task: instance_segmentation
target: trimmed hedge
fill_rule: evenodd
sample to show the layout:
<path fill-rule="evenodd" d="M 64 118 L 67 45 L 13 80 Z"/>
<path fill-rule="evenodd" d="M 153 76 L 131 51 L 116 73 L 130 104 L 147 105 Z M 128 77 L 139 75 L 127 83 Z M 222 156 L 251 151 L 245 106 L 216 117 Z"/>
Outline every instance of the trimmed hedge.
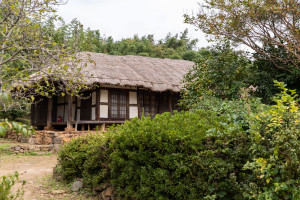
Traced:
<path fill-rule="evenodd" d="M 230 124 L 222 123 L 225 119 L 216 116 L 212 113 L 208 111 L 199 110 L 192 113 L 187 112 L 177 113 L 171 116 L 167 113 L 161 115 L 157 115 L 152 121 L 150 118 L 135 119 L 127 123 L 113 131 L 114 138 L 112 147 L 111 162 L 110 166 L 111 172 L 111 183 L 117 188 L 118 194 L 125 198 L 132 199 L 200 199 L 204 198 L 211 199 L 240 199 L 242 191 L 238 183 L 245 178 L 246 174 L 239 173 L 248 159 L 248 151 L 249 147 L 248 137 L 238 129 Z"/>
<path fill-rule="evenodd" d="M 120 126 L 112 128 L 104 135 L 90 135 L 76 139 L 65 146 L 59 154 L 59 168 L 65 180 L 69 181 L 78 177 L 83 178 L 85 185 L 89 187 L 104 183 L 108 183 L 114 186 L 118 195 L 123 199 L 156 199 L 186 199 L 190 200 L 203 199 L 293 199 L 300 199 L 300 176 L 300 116 L 299 105 L 294 91 L 287 91 L 282 83 L 278 83 L 282 91 L 275 99 L 275 104 L 262 111 L 258 109 L 260 113 L 254 119 L 246 106 L 247 112 L 241 110 L 242 115 L 236 114 L 238 109 L 233 110 L 232 114 L 228 113 L 231 107 L 231 103 L 223 104 L 228 106 L 225 113 L 200 110 L 170 114 L 166 113 L 157 116 L 153 119 L 146 117 L 139 119 L 133 119 Z"/>
<path fill-rule="evenodd" d="M 244 179 L 246 174 L 242 175 L 239 173 L 248 159 L 249 140 L 247 135 L 238 127 L 225 123 L 226 119 L 219 117 L 209 111 L 200 110 L 193 112 L 174 113 L 171 117 L 168 113 L 156 116 L 153 120 L 147 117 L 140 119 L 134 119 L 120 126 L 110 129 L 106 135 L 90 135 L 73 140 L 62 149 L 59 154 L 59 169 L 65 180 L 70 181 L 78 177 L 83 179 L 86 186 L 91 187 L 105 182 L 110 183 L 114 186 L 121 197 L 128 199 L 200 199 L 205 197 L 209 199 L 220 198 L 225 199 L 240 198 L 242 190 L 239 185 L 240 180 Z"/>
<path fill-rule="evenodd" d="M 108 140 L 105 136 L 98 134 L 87 134 L 89 135 L 82 136 L 73 140 L 66 145 L 59 151 L 58 158 L 58 162 L 57 169 L 59 173 L 65 181 L 70 182 L 77 178 L 83 178 L 84 184 L 92 187 L 102 182 L 106 182 L 108 179 L 108 164 L 110 161 L 109 155 L 110 153 L 108 144 Z"/>

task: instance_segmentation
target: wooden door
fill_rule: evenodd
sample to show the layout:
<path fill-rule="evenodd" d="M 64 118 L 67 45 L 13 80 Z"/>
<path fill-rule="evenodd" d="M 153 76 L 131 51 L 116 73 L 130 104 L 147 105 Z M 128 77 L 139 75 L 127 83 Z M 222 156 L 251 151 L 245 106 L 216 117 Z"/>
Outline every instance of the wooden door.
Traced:
<path fill-rule="evenodd" d="M 92 104 L 92 99 L 91 97 L 87 99 L 81 99 L 80 114 L 80 121 L 89 120 L 91 120 L 91 116 Z"/>

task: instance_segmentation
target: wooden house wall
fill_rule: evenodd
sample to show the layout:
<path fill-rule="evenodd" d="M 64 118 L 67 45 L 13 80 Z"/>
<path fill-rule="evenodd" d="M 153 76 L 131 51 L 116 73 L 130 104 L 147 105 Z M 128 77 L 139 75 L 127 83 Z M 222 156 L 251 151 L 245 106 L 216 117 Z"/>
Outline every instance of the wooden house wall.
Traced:
<path fill-rule="evenodd" d="M 172 112 L 173 109 L 177 109 L 176 104 L 179 98 L 179 94 L 168 92 L 159 93 L 141 89 L 133 89 L 111 88 L 107 87 L 105 88 L 100 88 L 84 93 L 84 98 L 73 97 L 71 101 L 72 103 L 72 121 L 100 121 L 104 123 L 107 121 L 120 121 L 137 117 L 141 117 L 142 115 L 154 117 L 157 114 L 165 112 Z M 55 123 L 59 121 L 63 123 L 68 121 L 68 100 L 67 96 L 54 96 L 52 100 L 48 102 L 53 104 L 49 107 L 53 110 L 50 115 L 52 119 L 50 121 Z M 35 125 L 46 126 L 47 122 L 47 106 L 48 104 L 47 97 L 33 106 L 32 124 Z"/>
<path fill-rule="evenodd" d="M 45 98 L 38 97 L 36 101 L 37 102 L 33 104 L 31 110 L 31 120 L 33 125 L 40 126 L 45 126 L 47 123 L 47 118 L 48 104 L 48 100 L 49 99 Z"/>

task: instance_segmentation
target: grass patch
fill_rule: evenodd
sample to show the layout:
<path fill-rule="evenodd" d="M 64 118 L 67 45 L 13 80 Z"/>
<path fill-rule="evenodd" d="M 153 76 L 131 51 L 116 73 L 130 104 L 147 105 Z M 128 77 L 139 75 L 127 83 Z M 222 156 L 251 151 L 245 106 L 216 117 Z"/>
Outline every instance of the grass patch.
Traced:
<path fill-rule="evenodd" d="M 39 180 L 39 183 L 42 187 L 47 193 L 52 194 L 53 191 L 58 190 L 62 190 L 65 192 L 62 194 L 56 194 L 54 198 L 50 198 L 50 200 L 57 200 L 55 199 L 66 200 L 72 199 L 81 200 L 96 200 L 97 198 L 91 194 L 87 193 L 87 191 L 83 190 L 81 192 L 77 193 L 71 191 L 71 184 L 67 184 L 63 182 L 60 182 L 55 179 L 53 179 L 51 175 L 49 175 L 44 177 Z"/>
<path fill-rule="evenodd" d="M 10 147 L 13 145 L 5 144 L 1 144 L 0 147 L 0 155 L 6 154 L 4 155 L 10 155 L 11 154 Z"/>
<path fill-rule="evenodd" d="M 13 145 L 6 144 L 2 144 L 1 146 L 0 144 L 0 148 L 7 148 L 13 146 Z"/>
<path fill-rule="evenodd" d="M 19 154 L 17 155 L 24 156 L 49 156 L 53 155 L 53 153 L 47 152 L 25 152 L 27 153 Z"/>

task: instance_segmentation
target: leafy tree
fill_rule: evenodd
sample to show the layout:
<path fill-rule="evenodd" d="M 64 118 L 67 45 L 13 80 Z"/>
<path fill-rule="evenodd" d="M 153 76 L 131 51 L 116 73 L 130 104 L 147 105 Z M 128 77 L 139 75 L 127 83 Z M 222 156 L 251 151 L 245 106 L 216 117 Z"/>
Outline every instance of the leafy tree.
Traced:
<path fill-rule="evenodd" d="M 141 36 L 135 35 L 131 38 L 125 38 L 119 41 L 115 41 L 112 37 L 101 37 L 99 30 L 85 29 L 83 25 L 76 19 L 72 20 L 70 24 L 66 24 L 61 18 L 59 26 L 52 18 L 42 24 L 46 33 L 49 37 L 53 38 L 55 42 L 63 46 L 72 48 L 77 47 L 79 51 L 85 51 L 103 53 L 114 55 L 137 55 L 151 57 L 176 59 L 195 60 L 197 54 L 194 50 L 197 43 L 196 39 L 192 40 L 188 38 L 188 31 L 187 29 L 180 33 L 173 36 L 169 33 L 165 38 L 160 40 L 157 43 L 154 39 L 154 35 Z"/>
<path fill-rule="evenodd" d="M 181 105 L 185 108 L 189 108 L 198 103 L 201 98 L 206 95 L 211 95 L 223 99 L 233 99 L 238 97 L 238 93 L 241 88 L 247 86 L 246 83 L 248 76 L 248 70 L 251 63 L 245 56 L 242 52 L 237 52 L 232 49 L 228 43 L 214 46 L 199 52 L 203 54 L 196 63 L 196 65 L 186 75 L 183 81 L 185 85 L 182 92 L 182 96 Z"/>
<path fill-rule="evenodd" d="M 13 107 L 19 98 L 32 97 L 36 95 L 50 96 L 56 93 L 62 92 L 66 92 L 71 94 L 75 94 L 79 92 L 80 88 L 84 87 L 84 80 L 81 71 L 82 67 L 74 54 L 77 50 L 69 47 L 65 48 L 56 42 L 42 25 L 47 19 L 57 20 L 55 6 L 59 5 L 63 2 L 56 0 L 1 0 L 0 7 L 1 12 L 0 17 L 0 94 L 7 94 L 14 90 L 10 95 L 13 100 L 10 104 L 6 104 L 2 98 L 0 98 L 1 108 L 6 111 Z M 41 82 L 34 82 L 37 76 L 42 76 Z M 31 84 L 25 84 L 23 83 L 31 81 Z M 73 77 L 67 79 L 64 77 Z M 31 76 L 35 73 L 36 76 Z"/>
<path fill-rule="evenodd" d="M 300 49 L 299 45 L 300 41 L 300 34 L 299 27 L 300 23 L 299 19 L 300 13 L 300 0 L 253 0 L 249 1 L 223 0 L 205 0 L 204 3 L 200 4 L 201 8 L 197 15 L 185 15 L 185 22 L 197 26 L 199 29 L 212 36 L 212 38 L 219 39 L 229 40 L 240 43 L 249 47 L 259 54 L 263 55 L 263 59 L 268 59 L 278 68 L 287 71 L 291 73 L 296 70 L 300 70 L 299 64 L 300 60 Z M 265 50 L 265 45 L 272 45 L 275 47 L 282 48 L 286 53 L 283 57 L 280 52 L 268 51 Z M 278 62 L 285 64 L 280 66 Z"/>
<path fill-rule="evenodd" d="M 263 55 L 259 54 L 253 54 L 254 60 L 253 64 L 250 69 L 251 73 L 249 74 L 250 78 L 251 85 L 255 86 L 256 90 L 255 95 L 260 96 L 265 103 L 273 103 L 272 98 L 278 91 L 279 93 L 278 87 L 274 86 L 274 80 L 286 83 L 288 88 L 295 89 L 300 93 L 300 71 L 295 70 L 293 73 L 288 72 L 285 70 L 276 67 L 271 61 L 264 59 Z M 282 56 L 286 56 L 286 53 L 283 48 L 277 48 L 270 46 L 265 46 L 265 51 L 269 51 L 270 53 L 274 52 L 278 53 L 280 52 Z M 277 65 L 284 66 L 288 64 L 286 64 L 278 62 Z"/>

